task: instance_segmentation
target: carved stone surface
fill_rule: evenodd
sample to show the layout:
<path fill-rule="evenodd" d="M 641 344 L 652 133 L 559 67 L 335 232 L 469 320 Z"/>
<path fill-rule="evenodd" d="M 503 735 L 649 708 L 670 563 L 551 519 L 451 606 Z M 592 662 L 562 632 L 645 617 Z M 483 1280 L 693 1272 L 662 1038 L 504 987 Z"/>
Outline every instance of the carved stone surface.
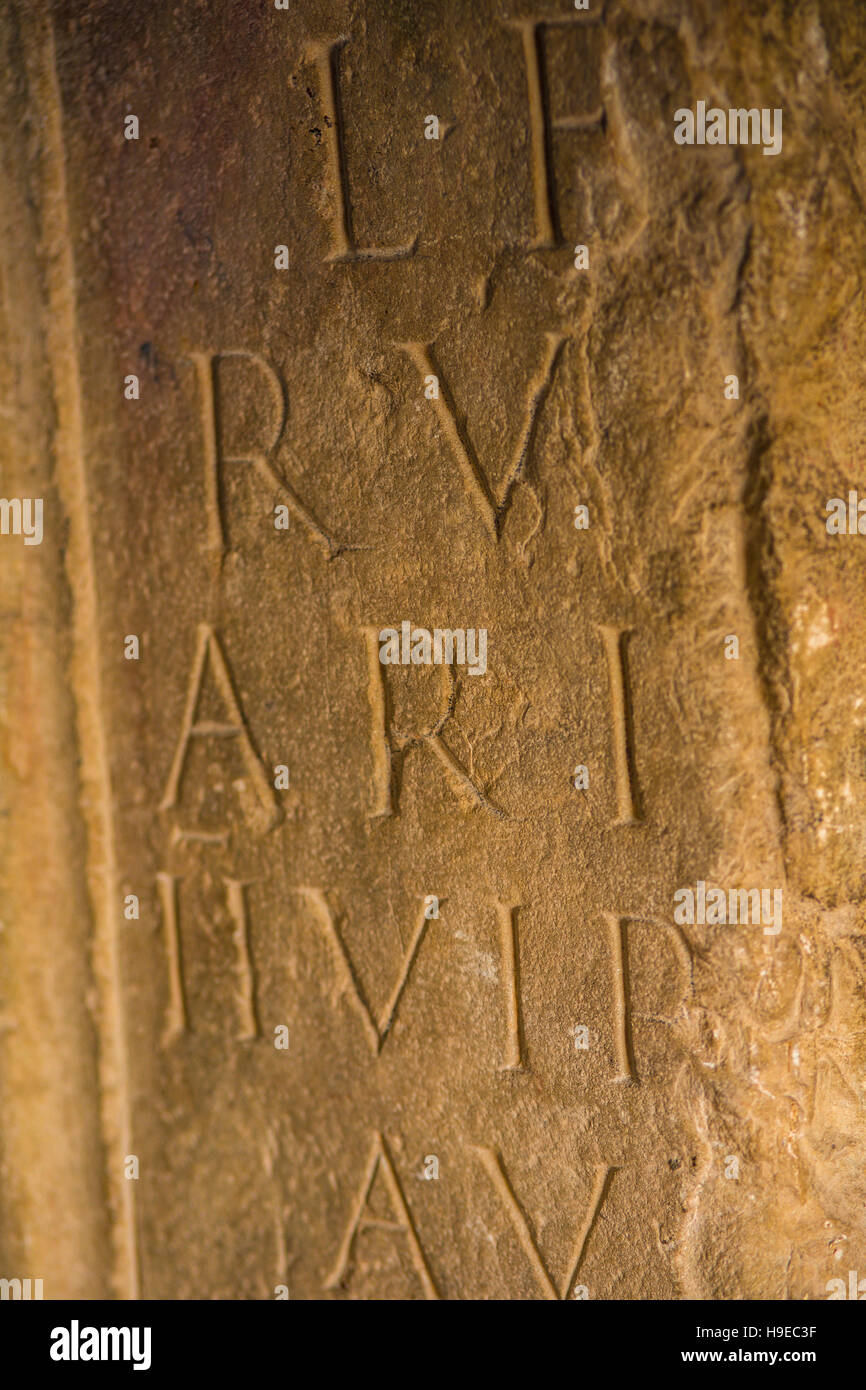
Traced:
<path fill-rule="evenodd" d="M 0 12 L 0 385 L 4 497 L 44 499 L 42 544 L 1 534 L 0 1273 L 44 1278 L 46 1298 L 826 1298 L 828 1280 L 866 1266 L 864 1155 L 864 700 L 863 537 L 829 532 L 826 503 L 862 487 L 861 370 L 866 13 L 857 0 L 589 0 L 588 7 L 462 0 L 140 5 L 113 0 L 13 1 Z M 782 113 L 782 146 L 677 143 L 675 113 L 700 107 Z M 382 631 L 465 632 L 468 659 L 381 664 Z M 782 912 L 734 922 L 727 904 L 754 888 Z M 699 910 L 711 888 L 724 890 L 727 919 Z"/>

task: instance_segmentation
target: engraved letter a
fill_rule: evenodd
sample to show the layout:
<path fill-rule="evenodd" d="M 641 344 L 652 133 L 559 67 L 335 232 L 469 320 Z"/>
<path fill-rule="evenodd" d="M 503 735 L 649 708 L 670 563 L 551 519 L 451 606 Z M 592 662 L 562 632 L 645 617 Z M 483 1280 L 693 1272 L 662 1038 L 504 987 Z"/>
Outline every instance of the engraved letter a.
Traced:
<path fill-rule="evenodd" d="M 250 803 L 251 819 L 256 830 L 262 832 L 270 829 L 281 819 L 281 811 L 264 770 L 254 750 L 215 631 L 207 624 L 200 624 L 198 628 L 196 652 L 191 672 L 181 730 L 160 810 L 172 809 L 177 803 L 181 779 L 190 741 L 194 738 L 237 738 L 254 792 Z M 209 663 L 223 706 L 231 716 L 230 722 L 196 720 L 206 668 Z"/>
<path fill-rule="evenodd" d="M 363 1230 L 372 1228 L 405 1235 L 411 1260 L 428 1300 L 438 1300 L 439 1296 L 417 1234 L 383 1135 L 377 1132 L 374 1136 L 374 1141 L 361 1189 L 333 1271 L 325 1285 L 325 1289 L 334 1289 L 340 1286 L 346 1275 L 356 1236 Z M 380 1168 L 395 1219 L 387 1220 L 373 1216 L 368 1206 L 376 1178 Z"/>

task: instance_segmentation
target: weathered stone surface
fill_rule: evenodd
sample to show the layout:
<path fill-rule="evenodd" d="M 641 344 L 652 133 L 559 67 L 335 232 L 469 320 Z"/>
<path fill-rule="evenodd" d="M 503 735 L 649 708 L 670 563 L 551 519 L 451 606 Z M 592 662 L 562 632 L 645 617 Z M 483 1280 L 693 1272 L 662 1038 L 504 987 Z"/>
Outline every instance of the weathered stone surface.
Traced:
<path fill-rule="evenodd" d="M 827 1280 L 866 1267 L 863 1221 L 863 700 L 862 537 L 827 534 L 825 502 L 859 488 L 864 14 L 856 0 L 711 4 L 662 0 L 567 5 L 427 3 L 138 5 L 77 0 L 49 8 L 16 0 L 1 14 L 3 495 L 45 499 L 43 544 L 1 536 L 3 789 L 0 1272 L 44 1278 L 46 1297 L 301 1298 L 826 1298 Z M 402 624 L 488 632 L 486 671 L 379 664 L 377 632 Z M 698 104 L 783 111 L 783 149 L 676 144 L 674 111 Z M 783 891 L 783 927 L 674 922 L 674 892 L 699 884 Z"/>

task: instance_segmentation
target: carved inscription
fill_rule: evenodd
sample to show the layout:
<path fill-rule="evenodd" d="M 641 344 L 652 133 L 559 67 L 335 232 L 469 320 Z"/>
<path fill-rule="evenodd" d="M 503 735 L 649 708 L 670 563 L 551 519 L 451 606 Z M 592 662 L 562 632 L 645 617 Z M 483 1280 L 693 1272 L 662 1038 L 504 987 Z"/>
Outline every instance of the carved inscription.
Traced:
<path fill-rule="evenodd" d="M 348 40 L 342 37 L 335 40 L 312 43 L 307 47 L 307 59 L 316 66 L 325 116 L 325 138 L 328 154 L 328 164 L 334 204 L 332 223 L 332 250 L 327 260 L 332 262 L 389 261 L 405 259 L 415 253 L 417 236 L 404 245 L 385 247 L 360 247 L 355 242 L 351 199 L 346 162 L 342 108 L 339 77 L 340 52 Z"/>
<path fill-rule="evenodd" d="M 346 1278 L 356 1238 L 365 1230 L 373 1229 L 382 1230 L 405 1238 L 411 1262 L 423 1288 L 426 1300 L 438 1300 L 439 1296 L 406 1201 L 383 1134 L 376 1131 L 362 1184 L 333 1271 L 326 1281 L 325 1288 L 331 1290 L 338 1288 Z M 380 1171 L 394 1216 L 392 1220 L 376 1217 L 368 1208 L 375 1181 Z"/>
<path fill-rule="evenodd" d="M 422 902 L 409 944 L 405 952 L 396 981 L 389 997 L 376 1020 L 367 1001 L 355 968 L 341 935 L 338 923 L 329 906 L 323 890 L 315 888 L 303 888 L 296 891 L 306 897 L 316 910 L 332 945 L 341 993 L 346 992 L 358 1011 L 366 1035 L 375 1056 L 379 1054 L 394 1022 L 400 1001 L 427 927 L 426 898 Z"/>
<path fill-rule="evenodd" d="M 168 987 L 168 998 L 162 1041 L 165 1047 L 192 1030 L 188 1009 L 178 903 L 180 876 L 160 871 L 156 877 L 163 929 Z M 247 908 L 244 890 L 248 885 L 238 880 L 224 877 L 223 884 L 232 925 L 235 1025 L 236 1041 L 248 1041 L 260 1036 L 255 978 L 251 957 Z"/>
<path fill-rule="evenodd" d="M 453 667 L 442 667 L 443 681 L 447 683 L 447 699 L 443 713 L 430 730 L 422 733 L 409 733 L 397 729 L 392 722 L 391 703 L 385 671 L 379 659 L 378 629 L 364 628 L 368 661 L 368 696 L 371 708 L 373 732 L 374 788 L 373 806 L 369 816 L 373 819 L 398 815 L 405 757 L 413 749 L 428 749 L 442 765 L 457 796 L 472 806 L 481 806 L 500 817 L 505 814 L 492 803 L 443 740 L 442 732 L 453 716 L 458 689 Z"/>
<path fill-rule="evenodd" d="M 225 550 L 225 532 L 221 480 L 221 464 L 251 464 L 269 490 L 281 496 L 289 510 L 331 559 L 344 549 L 326 532 L 283 477 L 274 470 L 273 461 L 282 439 L 287 417 L 287 401 L 285 385 L 279 371 L 261 354 L 245 349 L 199 351 L 191 354 L 199 386 L 204 454 L 209 549 L 221 558 Z M 243 456 L 226 456 L 222 450 L 222 422 L 219 410 L 218 366 L 221 360 L 239 359 L 249 361 L 264 378 L 271 403 L 271 417 L 274 422 L 270 443 L 247 451 Z"/>
<path fill-rule="evenodd" d="M 447 1014 L 478 1023 L 468 1042 L 455 1030 L 454 1055 L 460 1055 L 452 1107 L 449 1076 L 437 1076 L 435 1101 L 445 1118 L 434 1142 L 464 1144 L 466 1131 L 488 1104 L 580 1109 L 580 1131 L 613 1157 L 609 1137 L 618 1115 L 639 1124 L 653 1107 L 639 1083 L 633 1024 L 641 1057 L 645 1046 L 641 1027 L 671 1020 L 640 1012 L 634 981 L 657 1001 L 657 980 L 679 983 L 669 958 L 655 975 L 646 975 L 631 935 L 633 972 L 629 960 L 629 923 L 639 920 L 614 912 L 602 912 L 604 936 L 594 943 L 596 973 L 585 1000 L 589 1024 L 582 1019 L 575 1031 L 588 1037 L 601 1012 L 605 1048 L 545 1048 L 536 1040 L 532 1003 L 546 989 L 558 1008 L 580 966 L 564 958 L 559 979 L 551 966 L 550 897 L 559 891 L 569 913 L 586 913 L 598 924 L 598 901 L 629 902 L 628 896 L 603 897 L 606 871 L 632 884 L 629 854 L 641 848 L 641 836 L 615 833 L 617 857 L 596 870 L 610 826 L 599 824 L 596 789 L 605 782 L 605 767 L 581 765 L 581 845 L 556 862 L 566 834 L 556 820 L 563 805 L 570 816 L 577 799 L 555 782 L 579 717 L 572 641 L 586 576 L 611 573 L 610 565 L 597 568 L 590 538 L 576 537 L 569 518 L 524 565 L 509 564 L 509 542 L 522 520 L 522 489 L 539 471 L 546 478 L 542 445 L 556 416 L 555 458 L 578 457 L 586 525 L 598 528 L 604 560 L 608 560 L 617 521 L 612 483 L 620 435 L 609 426 L 619 362 L 606 373 L 589 356 L 590 321 L 607 310 L 610 290 L 602 273 L 584 275 L 592 248 L 593 271 L 604 262 L 594 248 L 581 245 L 570 263 L 526 256 L 520 251 L 515 275 L 513 249 L 503 245 L 501 227 L 513 215 L 513 201 L 503 200 L 490 224 L 493 245 L 479 248 L 475 213 L 449 224 L 442 243 L 416 257 L 419 236 L 398 243 L 393 227 L 380 236 L 358 224 L 366 177 L 354 174 L 365 131 L 353 120 L 364 94 L 350 68 L 352 43 L 345 35 L 307 42 L 303 24 L 296 29 L 309 96 L 320 114 L 313 134 L 320 145 L 304 170 L 329 237 L 328 265 L 352 270 L 313 268 L 311 295 L 278 324 L 268 318 L 289 284 L 298 285 L 297 267 L 288 263 L 295 226 L 266 229 L 266 269 L 273 288 L 246 306 L 239 321 L 249 326 L 263 313 L 262 351 L 241 347 L 201 348 L 188 356 L 190 404 L 195 390 L 204 472 L 206 561 L 199 561 L 196 609 L 211 620 L 198 624 L 178 732 L 171 723 L 171 763 L 158 809 L 173 813 L 162 826 L 162 843 L 192 857 L 201 849 L 204 875 L 215 874 L 226 903 L 214 913 L 218 935 L 206 918 L 204 936 L 194 937 L 190 890 L 177 872 L 156 873 L 159 921 L 156 989 L 163 1010 L 162 1048 L 174 1048 L 161 1059 L 170 1080 L 182 1075 L 198 1027 L 216 1014 L 226 1034 L 221 1051 L 248 1062 L 252 1084 L 278 1076 L 272 1115 L 266 1116 L 266 1174 L 273 1181 L 277 1276 L 286 1289 L 288 1214 L 309 1194 L 305 1185 L 345 1189 L 323 1260 L 314 1254 L 312 1286 L 343 1294 L 365 1277 L 366 1232 L 381 1232 L 408 1256 L 403 1271 L 415 1292 L 435 1301 L 440 1295 L 407 1198 L 407 1189 L 422 1229 L 451 1194 L 430 1171 L 407 1178 L 405 1190 L 383 1129 L 387 1126 L 401 1167 L 392 1118 L 421 1095 L 433 1046 L 408 1035 L 412 1007 L 430 984 L 435 953 L 452 950 L 447 988 L 462 991 L 459 1011 L 443 990 Z M 567 42 L 586 43 L 586 36 L 572 30 L 599 24 L 602 6 L 592 15 L 542 15 L 497 20 L 493 28 L 502 52 L 485 76 L 493 92 L 503 75 L 519 81 L 518 102 L 528 116 L 526 152 L 532 200 L 528 246 L 531 251 L 553 251 L 563 245 L 555 157 L 565 135 L 593 137 L 609 129 L 620 147 L 621 125 L 613 63 L 605 66 L 599 88 L 607 106 L 581 96 L 579 82 L 564 88 L 552 31 L 564 31 Z M 380 551 L 334 567 L 309 562 L 308 544 L 295 564 L 287 512 L 329 560 L 356 548 L 337 541 L 293 488 L 291 478 L 306 477 L 304 492 L 319 486 L 300 468 L 289 414 L 292 351 L 300 343 L 311 377 L 317 375 L 311 409 L 329 411 L 325 421 L 335 431 L 345 422 L 358 465 L 343 496 L 362 506 L 371 490 L 383 539 Z M 467 1166 L 510 1245 L 512 1228 L 541 1297 L 561 1301 L 588 1294 L 579 1280 L 594 1236 L 597 1253 L 610 1219 L 605 1216 L 617 1167 L 603 1161 L 587 1167 L 586 1193 L 568 1223 L 568 1255 L 557 1275 L 540 1247 L 548 1243 L 518 1195 L 499 1149 L 471 1145 Z M 467 327 L 472 304 L 488 304 L 490 285 L 512 287 L 526 318 L 517 324 L 519 347 L 527 346 L 526 376 L 517 383 L 513 401 L 497 402 L 490 414 L 490 432 L 500 420 L 514 420 L 513 435 L 499 442 L 501 456 L 479 457 L 481 425 L 470 432 L 468 420 L 481 421 L 484 403 L 471 400 L 459 367 L 452 370 L 445 325 L 451 322 L 456 341 Z M 287 1042 L 270 1046 L 264 960 L 275 961 L 276 978 L 283 972 L 296 983 L 308 964 L 280 957 L 279 901 L 267 943 L 251 932 L 248 876 L 275 873 L 272 887 L 278 901 L 283 894 L 299 895 L 307 943 L 315 946 L 314 960 L 325 958 L 332 1005 L 340 1018 L 348 1003 L 366 1039 L 367 1049 L 357 1043 L 355 1024 L 347 1020 L 348 1040 L 314 995 L 306 1019 L 300 989 L 288 1048 L 288 1024 L 273 1029 Z M 399 671 L 383 665 L 378 628 L 367 624 L 445 613 L 444 622 L 502 621 L 501 670 L 492 665 L 486 685 L 460 673 L 471 662 L 430 660 L 419 652 L 416 664 L 445 665 L 440 672 Z M 594 677 L 607 685 L 611 702 L 604 761 L 612 771 L 617 827 L 636 827 L 645 820 L 635 754 L 629 628 L 612 621 L 598 626 L 607 668 Z M 373 903 L 401 901 L 409 862 L 413 884 L 470 894 L 486 913 L 486 932 L 454 931 L 446 913 L 442 932 L 425 944 L 428 926 L 447 899 L 425 896 L 412 919 L 402 925 L 399 960 L 396 951 L 381 990 L 365 986 Z M 232 554 L 231 533 L 243 529 L 244 517 L 233 516 L 239 471 L 261 501 L 268 541 L 250 598 L 250 627 L 257 624 L 254 667 L 268 673 L 254 699 L 234 676 L 245 670 L 242 658 L 216 631 L 229 604 L 237 604 L 240 585 L 250 580 L 252 556 Z M 462 101 L 443 83 L 419 92 L 418 114 L 429 102 L 440 115 L 417 116 L 420 178 L 447 177 L 467 124 Z M 204 760 L 202 743 L 216 768 L 201 805 L 209 809 L 212 787 L 222 792 L 222 761 L 241 762 L 244 776 L 235 783 L 245 823 L 258 837 L 282 827 L 263 844 L 237 844 L 238 830 L 188 813 L 192 792 Z M 269 749 L 268 716 L 281 729 L 280 703 L 286 683 L 293 709 L 318 703 L 300 748 Z M 364 1123 L 360 1155 L 367 1153 L 358 1189 L 356 1172 L 322 1171 L 325 1133 L 336 1152 L 351 1124 Z M 308 1039 L 331 1035 L 337 1081 L 303 1095 L 309 1083 L 298 1060 L 313 1051 Z M 340 687 L 338 673 L 345 652 L 333 641 L 334 625 L 350 626 L 356 674 L 364 640 L 364 671 L 354 676 L 362 690 Z M 365 730 L 369 706 L 370 749 L 357 750 L 339 728 L 340 702 L 361 698 L 358 715 Z M 455 276 L 455 290 L 442 290 L 451 237 L 472 243 L 472 254 L 461 247 L 471 274 L 468 290 Z M 605 219 L 619 216 L 620 201 L 588 194 L 589 230 L 577 234 L 590 243 Z M 393 440 L 409 437 L 420 459 L 406 480 L 393 486 Z M 354 923 L 339 908 L 328 886 L 356 873 L 359 903 Z M 430 547 L 414 567 L 404 535 L 392 542 L 402 515 L 429 511 L 417 525 L 417 547 Z M 537 934 L 525 930 L 525 887 L 548 895 Z M 622 351 L 620 324 L 602 321 L 598 359 Z M 318 340 L 319 325 L 341 315 L 339 350 L 345 349 L 343 368 L 333 343 Z M 286 657 L 279 643 L 294 614 L 303 611 L 302 636 Z M 389 376 L 406 356 L 398 374 L 412 384 L 411 408 L 397 401 Z M 461 120 L 461 135 L 444 147 L 425 145 L 422 128 L 443 139 L 453 128 L 445 113 Z M 426 48 L 408 32 L 399 36 L 407 60 L 418 65 Z M 444 440 L 449 487 L 436 494 L 438 443 Z M 376 168 L 370 147 L 364 150 L 370 177 L 386 183 L 393 170 Z M 553 783 L 549 803 L 538 813 L 538 782 L 543 776 Z M 608 279 L 625 278 L 624 260 L 606 259 Z M 691 973 L 690 947 L 680 932 L 675 947 Z M 144 419 L 147 378 L 143 367 L 137 408 Z M 452 813 L 457 807 L 488 812 L 496 821 Z M 492 800 L 501 779 L 509 802 L 507 811 Z M 484 119 L 499 120 L 507 103 L 494 101 Z M 551 1074 L 532 1076 L 530 1059 L 540 1073 L 544 1056 L 552 1057 Z M 308 1173 L 298 1178 L 305 1152 L 318 1151 Z M 619 1111 L 599 1116 L 598 1107 L 613 1095 Z M 275 1181 L 297 1163 L 284 1193 Z M 283 760 L 273 770 L 286 778 L 274 785 L 269 755 Z M 395 341 L 427 329 L 432 340 Z M 488 1005 L 491 1018 L 477 1019 L 476 1000 Z M 372 777 L 369 792 L 362 782 L 372 752 Z M 410 769 L 404 820 L 400 819 L 407 767 Z M 231 1053 L 230 1044 L 257 1042 L 254 1048 Z M 485 632 L 484 662 L 472 674 L 488 676 Z M 444 604 L 464 604 L 464 611 L 449 616 Z M 357 352 L 346 346 L 346 333 L 357 334 Z M 581 361 L 568 345 L 582 336 Z M 220 1013 L 207 989 L 225 996 Z M 416 1131 L 409 1153 L 424 1154 Z M 531 1033 L 525 1037 L 523 987 Z M 328 459 L 315 462 L 327 482 Z M 249 423 L 238 433 L 235 409 Z M 550 492 L 561 505 L 560 478 Z M 276 527 L 269 509 L 280 498 Z M 514 785 L 526 789 L 526 810 Z M 259 1116 L 243 1117 L 250 1132 Z M 323 1093 L 330 1108 L 322 1124 Z M 370 270 L 376 263 L 409 263 Z M 450 1163 L 443 1162 L 443 1178 L 450 1178 Z M 571 593 L 560 579 L 575 579 Z M 324 886 L 285 886 L 320 881 Z M 238 1125 L 238 1146 L 247 1138 Z"/>
<path fill-rule="evenodd" d="M 167 966 L 168 988 L 168 1003 L 163 1034 L 163 1045 L 168 1045 L 187 1030 L 188 1020 L 180 937 L 178 924 L 177 877 L 160 871 L 157 875 L 157 881 L 163 927 Z"/>
<path fill-rule="evenodd" d="M 613 745 L 618 818 L 616 824 L 633 825 L 639 822 L 637 782 L 634 765 L 631 702 L 627 674 L 625 649 L 629 630 L 606 625 L 600 628 L 604 644 L 608 668 L 612 713 Z"/>
<path fill-rule="evenodd" d="M 626 919 L 607 912 L 605 916 L 607 925 L 610 945 L 613 986 L 614 1039 L 618 1071 L 616 1080 L 629 1082 L 635 1080 L 635 1073 L 629 1011 L 628 957 L 626 939 Z"/>
<path fill-rule="evenodd" d="M 496 907 L 500 931 L 506 1010 L 506 1041 L 505 1058 L 502 1064 L 502 1070 L 517 1071 L 524 1069 L 523 1038 L 520 991 L 518 919 L 519 905 L 497 901 Z"/>
<path fill-rule="evenodd" d="M 271 829 L 281 819 L 281 810 L 264 769 L 252 745 L 242 710 L 234 689 L 231 677 L 216 634 L 211 626 L 203 623 L 198 626 L 195 653 L 187 690 L 187 695 L 180 733 L 160 809 L 167 810 L 176 807 L 185 762 L 190 742 L 194 739 L 236 739 L 255 795 L 248 802 L 254 829 L 261 832 Z M 206 670 L 210 670 L 224 706 L 230 718 L 224 721 L 197 720 L 196 715 L 201 699 Z"/>
<path fill-rule="evenodd" d="M 525 1212 L 515 1193 L 501 1157 L 494 1148 L 483 1146 L 472 1146 L 510 1218 L 521 1246 L 546 1299 L 561 1301 L 570 1298 L 590 1237 L 610 1188 L 615 1167 L 600 1164 L 595 1171 L 592 1191 L 584 1218 L 577 1232 L 572 1256 L 564 1277 L 558 1288 L 545 1263 Z"/>
<path fill-rule="evenodd" d="M 639 1079 L 636 1067 L 632 1036 L 631 987 L 628 948 L 628 924 L 637 919 L 607 911 L 604 915 L 607 929 L 612 974 L 614 1046 L 617 1065 L 616 1081 L 637 1083 Z M 684 994 L 690 992 L 693 984 L 692 957 L 688 943 L 681 929 L 676 924 L 646 919 L 671 942 L 682 967 L 686 985 Z"/>
<path fill-rule="evenodd" d="M 554 132 L 590 132 L 604 130 L 605 116 L 603 105 L 583 115 L 552 116 L 549 109 L 547 73 L 544 48 L 546 28 L 593 22 L 595 17 L 570 16 L 551 18 L 530 17 L 501 21 L 505 26 L 514 30 L 521 39 L 526 75 L 530 122 L 530 154 L 535 224 L 534 236 L 530 242 L 530 249 L 551 250 L 562 244 L 555 190 L 552 136 Z"/>
<path fill-rule="evenodd" d="M 249 929 L 245 893 L 246 884 L 238 880 L 225 879 L 228 905 L 233 923 L 232 936 L 235 954 L 234 972 L 236 983 L 236 1007 L 238 1019 L 237 1040 L 250 1040 L 260 1036 L 260 1030 L 257 1009 L 256 988 L 250 952 Z"/>
<path fill-rule="evenodd" d="M 460 413 L 450 388 L 435 357 L 432 343 L 410 342 L 396 344 L 413 363 L 423 381 L 432 375 L 438 379 L 439 391 L 433 400 L 443 432 L 453 451 L 468 491 L 493 539 L 498 540 L 512 501 L 514 490 L 528 469 L 540 413 L 551 387 L 554 371 L 568 336 L 555 332 L 545 334 L 546 344 L 540 366 L 528 389 L 523 423 L 509 469 L 497 498 L 491 487 L 467 430 L 465 416 Z"/>

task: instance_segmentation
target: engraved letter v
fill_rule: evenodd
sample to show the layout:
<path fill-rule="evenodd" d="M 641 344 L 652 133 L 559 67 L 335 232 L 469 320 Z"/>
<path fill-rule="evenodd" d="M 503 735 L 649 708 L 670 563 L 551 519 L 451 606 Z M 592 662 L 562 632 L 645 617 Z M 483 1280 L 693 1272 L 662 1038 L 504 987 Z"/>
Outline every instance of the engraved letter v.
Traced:
<path fill-rule="evenodd" d="M 389 998 L 383 1008 L 377 1024 L 374 1018 L 361 987 L 357 972 L 340 934 L 337 923 L 323 891 L 315 888 L 303 888 L 296 890 L 309 899 L 318 911 L 333 947 L 338 973 L 338 988 L 340 994 L 348 991 L 356 1006 L 374 1055 L 380 1053 L 395 1018 L 397 1009 L 427 925 L 426 900 L 422 901 L 419 915 L 396 982 Z"/>
<path fill-rule="evenodd" d="M 514 488 L 525 472 L 533 444 L 540 412 L 551 386 L 554 371 L 567 336 L 548 331 L 546 337 L 546 351 L 541 368 L 530 385 L 523 426 L 512 461 L 499 498 L 495 496 L 479 461 L 467 429 L 465 417 L 459 413 L 452 394 L 433 355 L 433 344 L 410 342 L 395 344 L 410 358 L 423 380 L 432 375 L 437 378 L 439 390 L 433 400 L 443 431 L 455 454 L 469 492 L 478 507 L 493 538 L 498 540 L 510 505 Z"/>
<path fill-rule="evenodd" d="M 569 1269 L 560 1292 L 556 1288 L 530 1229 L 528 1220 L 515 1194 L 499 1154 L 493 1148 L 471 1145 L 489 1177 L 503 1205 L 509 1214 L 519 1241 L 547 1298 L 553 1300 L 566 1300 L 570 1296 L 592 1231 L 609 1188 L 615 1168 L 602 1164 L 596 1168 L 592 1193 L 584 1219 L 577 1234 Z"/>

